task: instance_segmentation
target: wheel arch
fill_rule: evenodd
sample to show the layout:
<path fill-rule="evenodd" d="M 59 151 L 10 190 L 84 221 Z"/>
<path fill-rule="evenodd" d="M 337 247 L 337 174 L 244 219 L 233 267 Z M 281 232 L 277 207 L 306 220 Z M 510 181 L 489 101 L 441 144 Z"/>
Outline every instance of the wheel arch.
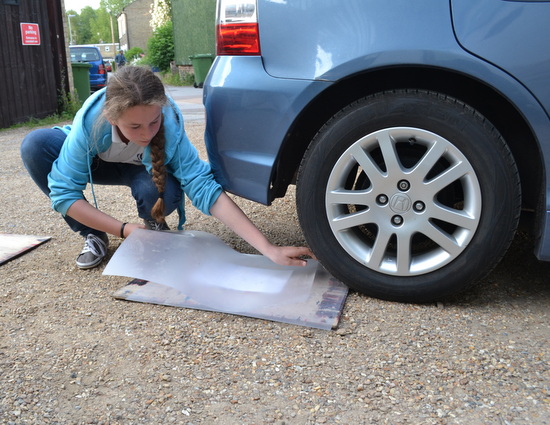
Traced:
<path fill-rule="evenodd" d="M 296 173 L 305 152 L 310 142 L 326 121 L 346 105 L 360 98 L 382 91 L 405 89 L 414 89 L 434 91 L 453 97 L 475 108 L 495 126 L 509 145 L 519 170 L 522 190 L 522 205 L 524 210 L 534 211 L 545 203 L 540 201 L 544 196 L 544 166 L 541 153 L 534 134 L 525 119 L 508 99 L 495 89 L 470 76 L 444 69 L 416 66 L 389 67 L 358 74 L 339 81 L 332 85 L 315 98 L 293 123 L 283 143 L 276 165 L 271 187 L 271 200 L 284 196 L 289 185 L 294 182 Z"/>

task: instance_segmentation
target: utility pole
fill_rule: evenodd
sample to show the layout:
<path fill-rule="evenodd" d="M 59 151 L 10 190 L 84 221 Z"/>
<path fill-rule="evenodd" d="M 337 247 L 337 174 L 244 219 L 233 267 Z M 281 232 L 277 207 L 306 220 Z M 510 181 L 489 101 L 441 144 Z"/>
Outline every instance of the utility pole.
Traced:
<path fill-rule="evenodd" d="M 114 54 L 115 55 L 114 58 L 116 58 L 117 53 L 117 49 L 115 44 L 114 31 L 113 24 L 112 13 L 108 8 L 107 11 L 109 15 L 111 32 L 112 46 Z"/>
<path fill-rule="evenodd" d="M 110 23 L 112 39 L 112 43 L 113 45 L 115 44 L 114 31 L 112 15 L 112 12 L 108 10 L 109 15 L 110 19 Z"/>

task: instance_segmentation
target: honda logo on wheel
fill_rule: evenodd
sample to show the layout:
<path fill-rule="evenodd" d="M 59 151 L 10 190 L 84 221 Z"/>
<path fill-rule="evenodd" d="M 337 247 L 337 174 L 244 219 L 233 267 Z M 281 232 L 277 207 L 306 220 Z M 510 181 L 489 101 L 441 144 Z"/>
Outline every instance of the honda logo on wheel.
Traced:
<path fill-rule="evenodd" d="M 406 212 L 411 209 L 412 202 L 410 198 L 406 195 L 400 193 L 392 196 L 390 203 L 391 210 L 397 213 L 402 213 Z"/>

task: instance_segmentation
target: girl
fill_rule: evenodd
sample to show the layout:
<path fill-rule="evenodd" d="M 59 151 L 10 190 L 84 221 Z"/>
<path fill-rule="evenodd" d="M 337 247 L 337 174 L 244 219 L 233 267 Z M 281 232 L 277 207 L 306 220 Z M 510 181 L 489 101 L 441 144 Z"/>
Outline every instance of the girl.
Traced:
<path fill-rule="evenodd" d="M 112 75 L 106 88 L 91 95 L 77 114 L 72 126 L 36 130 L 28 134 L 21 144 L 21 155 L 25 166 L 38 187 L 50 197 L 53 209 L 61 213 L 72 230 L 81 234 L 85 239 L 84 247 L 76 261 L 78 267 L 84 269 L 97 267 L 106 255 L 108 243 L 107 233 L 124 238 L 137 228 L 149 228 L 155 230 L 169 230 L 164 218 L 178 208 L 180 218 L 178 229 L 182 229 L 185 221 L 184 206 L 184 192 L 198 209 L 219 219 L 261 253 L 280 265 L 298 266 L 307 264 L 300 256 L 313 256 L 310 250 L 304 247 L 279 247 L 271 244 L 238 207 L 224 192 L 213 176 L 209 165 L 200 159 L 185 132 L 181 112 L 175 103 L 165 93 L 163 83 L 148 68 L 127 65 Z M 89 181 L 95 201 L 92 183 L 129 186 L 136 201 L 138 214 L 145 224 L 124 223 L 92 206 L 83 196 L 83 191 Z"/>

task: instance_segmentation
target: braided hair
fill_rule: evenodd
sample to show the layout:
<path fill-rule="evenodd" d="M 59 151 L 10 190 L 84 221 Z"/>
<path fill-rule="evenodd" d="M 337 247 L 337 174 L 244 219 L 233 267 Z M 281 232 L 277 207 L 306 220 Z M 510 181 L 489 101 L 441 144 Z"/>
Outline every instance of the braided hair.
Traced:
<path fill-rule="evenodd" d="M 124 66 L 110 76 L 107 86 L 103 115 L 108 121 L 115 121 L 129 108 L 142 105 L 156 105 L 161 107 L 165 105 L 167 101 L 164 86 L 160 80 L 149 68 L 136 66 Z M 164 192 L 166 179 L 165 150 L 164 122 L 162 122 L 158 131 L 151 141 L 150 146 L 151 151 L 153 180 L 160 196 L 152 208 L 151 215 L 159 223 L 164 221 L 165 216 Z"/>

